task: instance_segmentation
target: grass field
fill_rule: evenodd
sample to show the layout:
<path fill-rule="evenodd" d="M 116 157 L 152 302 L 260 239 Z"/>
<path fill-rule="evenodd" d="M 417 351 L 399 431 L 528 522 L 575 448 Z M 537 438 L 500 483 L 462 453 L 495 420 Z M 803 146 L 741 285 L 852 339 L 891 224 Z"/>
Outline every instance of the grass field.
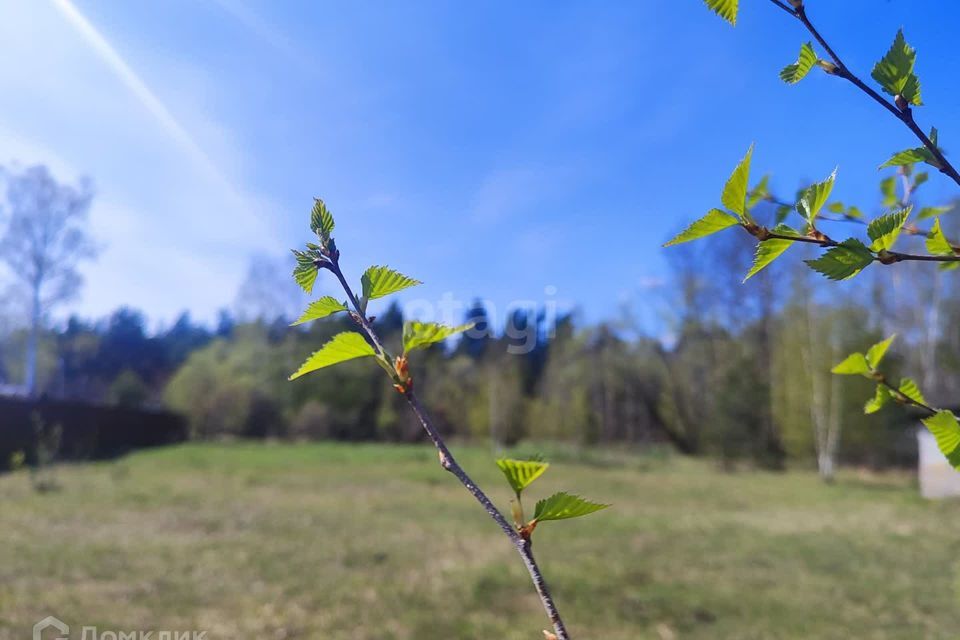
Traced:
<path fill-rule="evenodd" d="M 62 490 L 36 494 L 25 472 L 1 477 L 0 638 L 26 639 L 34 622 L 51 613 L 74 626 L 95 625 L 102 629 L 199 629 L 211 640 L 242 638 L 405 639 L 502 638 L 536 640 L 546 622 L 518 557 L 490 520 L 424 447 L 325 444 L 301 445 L 188 445 L 140 453 L 113 462 L 60 467 L 54 472 Z M 536 531 L 535 549 L 574 638 L 605 640 L 692 638 L 960 638 L 957 539 L 960 528 L 960 503 L 921 502 L 908 476 L 844 473 L 835 487 L 823 486 L 812 473 L 721 473 L 706 463 L 679 458 L 555 451 L 553 468 L 530 489 L 535 496 L 565 488 L 614 503 L 614 508 L 580 520 L 545 523 Z M 509 492 L 485 450 L 460 448 L 461 463 L 506 507 Z"/>

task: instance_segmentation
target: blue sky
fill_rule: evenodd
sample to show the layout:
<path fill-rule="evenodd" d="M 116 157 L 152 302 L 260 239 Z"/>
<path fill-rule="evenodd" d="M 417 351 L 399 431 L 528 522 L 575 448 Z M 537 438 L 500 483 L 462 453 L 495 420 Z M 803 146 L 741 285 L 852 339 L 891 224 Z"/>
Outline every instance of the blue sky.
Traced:
<path fill-rule="evenodd" d="M 68 310 L 95 317 L 127 303 L 164 322 L 186 308 L 205 321 L 220 307 L 231 305 L 251 254 L 278 256 L 307 239 L 306 221 L 313 196 L 323 196 L 336 215 L 345 268 L 356 276 L 369 264 L 386 263 L 426 282 L 405 300 L 488 298 L 501 310 L 514 300 L 555 300 L 562 306 L 577 304 L 591 320 L 613 316 L 622 300 L 649 297 L 665 276 L 663 240 L 716 203 L 725 178 L 752 141 L 755 172 L 772 172 L 774 187 L 784 194 L 840 166 L 836 197 L 875 211 L 877 166 L 893 151 L 915 145 L 905 128 L 847 84 L 819 73 L 793 88 L 782 84 L 776 75 L 808 38 L 798 23 L 766 1 L 744 0 L 738 27 L 731 29 L 694 0 L 647 2 L 309 2 L 241 0 L 169 0 L 151 3 L 90 0 L 0 0 L 0 162 L 47 163 L 63 179 L 89 174 L 98 190 L 91 214 L 94 233 L 105 249 L 98 262 L 86 267 L 84 296 Z M 851 0 L 842 3 L 810 2 L 809 14 L 851 67 L 866 77 L 901 25 L 919 53 L 917 69 L 927 105 L 916 112 L 922 126 L 937 125 L 947 151 L 958 126 L 960 91 L 953 79 L 960 55 L 945 25 L 957 24 L 960 8 L 930 0 Z M 932 205 L 953 195 L 948 181 L 934 175 L 924 196 Z"/>

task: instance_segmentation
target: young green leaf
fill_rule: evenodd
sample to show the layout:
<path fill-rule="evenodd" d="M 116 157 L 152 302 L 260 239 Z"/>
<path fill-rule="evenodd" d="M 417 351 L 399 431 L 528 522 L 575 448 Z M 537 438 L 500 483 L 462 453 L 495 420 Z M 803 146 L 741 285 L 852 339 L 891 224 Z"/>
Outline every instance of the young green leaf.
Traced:
<path fill-rule="evenodd" d="M 807 220 L 809 224 L 813 225 L 815 219 L 828 199 L 833 188 L 837 172 L 836 168 L 825 180 L 811 185 L 803 191 L 799 201 L 797 204 L 800 212 Z"/>
<path fill-rule="evenodd" d="M 803 79 L 817 62 L 818 58 L 812 46 L 812 42 L 809 42 L 802 45 L 796 62 L 786 66 L 780 73 L 780 79 L 789 84 L 794 84 Z"/>
<path fill-rule="evenodd" d="M 860 219 L 864 217 L 863 213 L 858 207 L 854 206 L 850 206 L 846 211 L 844 215 L 850 218 Z"/>
<path fill-rule="evenodd" d="M 895 166 L 903 166 L 912 165 L 919 162 L 923 162 L 939 168 L 939 164 L 936 160 L 931 152 L 925 147 L 918 147 L 901 151 L 896 153 L 888 160 L 879 166 L 879 169 Z"/>
<path fill-rule="evenodd" d="M 845 241 L 838 246 L 832 248 L 817 259 L 805 261 L 811 268 L 832 280 L 843 280 L 855 276 L 872 263 L 874 256 L 866 246 L 858 240 L 852 238 Z"/>
<path fill-rule="evenodd" d="M 890 176 L 880 181 L 880 188 L 882 196 L 882 203 L 884 207 L 893 207 L 899 203 L 899 198 L 896 191 L 896 176 Z"/>
<path fill-rule="evenodd" d="M 885 55 L 874 67 L 871 74 L 873 78 L 883 89 L 887 93 L 893 96 L 901 95 L 908 103 L 918 106 L 922 105 L 920 93 L 920 83 L 917 77 L 913 72 L 916 58 L 916 51 L 906 43 L 902 30 L 899 30 L 891 47 Z"/>
<path fill-rule="evenodd" d="M 434 343 L 440 342 L 451 336 L 468 330 L 474 326 L 473 322 L 454 327 L 429 322 L 409 321 L 404 324 L 403 333 L 403 344 L 405 353 L 417 348 L 422 348 Z"/>
<path fill-rule="evenodd" d="M 778 224 L 783 222 L 787 217 L 793 209 L 790 205 L 782 204 L 776 207 L 775 214 L 775 222 Z"/>
<path fill-rule="evenodd" d="M 331 234 L 335 226 L 335 223 L 332 215 L 327 208 L 323 200 L 315 197 L 315 203 L 311 213 L 310 229 L 325 241 L 329 240 Z"/>
<path fill-rule="evenodd" d="M 766 199 L 770 196 L 769 185 L 769 176 L 765 174 L 748 194 L 747 199 L 746 208 L 748 211 L 757 205 L 762 200 Z"/>
<path fill-rule="evenodd" d="M 872 241 L 870 249 L 874 251 L 887 250 L 891 249 L 899 235 L 905 222 L 913 208 L 909 206 L 905 208 L 879 217 L 870 222 L 867 229 L 867 233 Z"/>
<path fill-rule="evenodd" d="M 864 406 L 864 414 L 870 414 L 875 413 L 881 409 L 888 403 L 891 398 L 891 393 L 884 385 L 877 385 L 874 397 L 867 400 Z"/>
<path fill-rule="evenodd" d="M 919 220 L 928 219 L 932 217 L 936 217 L 950 211 L 952 207 L 946 206 L 926 206 L 928 207 L 923 207 L 918 211 L 917 218 Z"/>
<path fill-rule="evenodd" d="M 800 239 L 805 237 L 804 235 L 795 229 L 785 224 L 779 223 L 773 228 L 773 232 L 782 235 L 789 236 L 795 239 Z"/>
<path fill-rule="evenodd" d="M 934 436 L 940 450 L 955 469 L 960 469 L 960 426 L 955 415 L 950 411 L 942 410 L 931 416 L 921 420 Z"/>
<path fill-rule="evenodd" d="M 296 265 L 293 271 L 293 276 L 298 285 L 307 293 L 311 293 L 318 274 L 318 269 L 314 262 L 320 256 L 312 250 L 306 252 L 302 251 L 292 250 L 296 260 Z"/>
<path fill-rule="evenodd" d="M 954 251 L 952 246 L 944 234 L 942 230 L 939 216 L 935 221 L 925 241 L 925 245 L 929 253 L 936 255 L 954 255 Z"/>
<path fill-rule="evenodd" d="M 343 332 L 336 335 L 308 358 L 303 364 L 289 379 L 293 380 L 313 371 L 352 359 L 376 355 L 374 349 L 361 334 L 354 332 Z"/>
<path fill-rule="evenodd" d="M 580 497 L 563 492 L 561 492 L 539 501 L 536 505 L 534 513 L 534 520 L 538 522 L 550 520 L 559 520 L 584 516 L 606 508 L 611 505 L 590 502 Z"/>
<path fill-rule="evenodd" d="M 714 12 L 735 27 L 738 11 L 738 0 L 704 0 L 705 4 Z"/>
<path fill-rule="evenodd" d="M 740 217 L 744 216 L 746 208 L 746 198 L 748 186 L 750 167 L 753 149 L 752 143 L 745 156 L 738 165 L 733 172 L 725 185 L 721 198 L 723 205 Z"/>
<path fill-rule="evenodd" d="M 867 352 L 865 358 L 869 366 L 873 369 L 878 368 L 889 347 L 896 338 L 896 333 L 886 339 L 871 346 Z"/>
<path fill-rule="evenodd" d="M 732 216 L 719 209 L 711 209 L 707 214 L 700 219 L 694 222 L 671 240 L 662 246 L 666 247 L 698 239 L 712 234 L 732 226 L 739 224 L 738 220 Z"/>
<path fill-rule="evenodd" d="M 550 464 L 542 461 L 524 460 L 520 460 L 505 458 L 501 458 L 496 460 L 497 465 L 503 473 L 514 492 L 518 495 L 528 486 L 545 472 Z"/>
<path fill-rule="evenodd" d="M 923 104 L 920 95 L 920 91 L 921 89 L 919 79 L 915 74 L 911 74 L 906 81 L 901 95 L 902 95 L 907 102 L 916 106 L 922 106 Z"/>
<path fill-rule="evenodd" d="M 338 312 L 347 310 L 346 302 L 342 303 L 330 296 L 325 296 L 309 304 L 305 311 L 291 326 L 297 325 L 326 317 Z"/>
<path fill-rule="evenodd" d="M 926 401 L 921 391 L 915 381 L 910 378 L 902 378 L 898 389 L 900 393 L 917 403 L 926 404 Z"/>
<path fill-rule="evenodd" d="M 366 270 L 361 279 L 363 299 L 368 300 L 380 298 L 410 287 L 421 284 L 421 282 L 400 273 L 385 266 L 372 266 Z"/>
<path fill-rule="evenodd" d="M 771 263 L 789 248 L 795 241 L 777 238 L 773 238 L 759 242 L 757 246 L 753 264 L 743 281 L 745 282 Z M 774 232 L 783 235 L 799 235 L 796 231 L 785 225 L 781 224 L 774 228 Z"/>
<path fill-rule="evenodd" d="M 831 369 L 831 373 L 845 375 L 864 375 L 869 376 L 871 369 L 866 357 L 861 352 L 855 352 L 836 365 Z"/>

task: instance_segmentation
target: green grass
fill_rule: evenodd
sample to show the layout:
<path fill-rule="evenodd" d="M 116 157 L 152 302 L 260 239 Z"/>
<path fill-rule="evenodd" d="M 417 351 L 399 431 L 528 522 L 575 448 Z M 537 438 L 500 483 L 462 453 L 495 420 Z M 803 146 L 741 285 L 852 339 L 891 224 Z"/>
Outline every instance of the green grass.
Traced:
<path fill-rule="evenodd" d="M 37 619 L 53 613 L 74 626 L 95 625 L 102 629 L 201 629 L 210 640 L 225 638 L 417 639 L 537 639 L 546 622 L 521 562 L 502 534 L 454 479 L 440 469 L 433 451 L 424 447 L 325 444 L 299 445 L 188 445 L 141 453 L 113 462 L 56 468 L 60 492 L 34 493 L 25 472 L 0 477 L 0 638 L 25 638 Z M 708 464 L 683 458 L 553 450 L 553 467 L 529 489 L 532 499 L 564 488 L 615 506 L 581 520 L 543 523 L 535 533 L 535 550 L 573 637 L 593 640 L 756 638 L 960 638 L 957 539 L 960 528 L 960 504 L 921 502 L 908 476 L 844 473 L 835 486 L 824 486 L 813 473 L 721 473 Z M 485 449 L 456 447 L 463 464 L 506 510 L 510 492 Z"/>

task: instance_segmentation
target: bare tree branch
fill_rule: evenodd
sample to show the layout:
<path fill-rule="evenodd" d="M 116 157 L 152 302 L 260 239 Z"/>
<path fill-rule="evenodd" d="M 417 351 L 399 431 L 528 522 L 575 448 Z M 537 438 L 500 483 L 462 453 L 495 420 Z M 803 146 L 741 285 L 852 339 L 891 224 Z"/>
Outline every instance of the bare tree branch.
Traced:
<path fill-rule="evenodd" d="M 916 400 L 905 394 L 896 387 L 890 384 L 882 374 L 878 375 L 877 382 L 889 390 L 894 397 L 900 402 L 904 404 L 916 407 L 926 412 L 931 416 L 936 414 L 937 410 L 922 402 Z"/>
<path fill-rule="evenodd" d="M 437 450 L 441 466 L 455 476 L 503 531 L 520 554 L 529 573 L 558 640 L 570 640 L 568 633 L 533 554 L 529 537 L 522 536 L 507 520 L 484 492 L 468 475 L 452 455 L 443 438 L 413 391 L 412 385 L 403 385 L 401 392 Z M 329 257 L 329 262 L 324 262 L 317 266 L 329 269 L 337 278 L 346 294 L 352 307 L 351 316 L 372 343 L 380 362 L 389 361 L 387 353 L 358 300 L 345 278 L 339 266 L 339 252 L 334 250 Z"/>
<path fill-rule="evenodd" d="M 838 222 L 855 224 L 863 226 L 867 226 L 868 222 L 861 218 L 846 214 L 842 214 L 842 217 L 835 217 L 823 215 L 818 215 L 816 220 L 830 222 Z M 902 227 L 902 232 L 909 235 L 927 238 L 931 237 L 931 231 L 919 227 L 912 223 L 907 223 Z M 793 209 L 796 205 L 781 200 L 771 195 L 764 200 L 780 207 L 788 207 Z M 950 243 L 951 248 L 960 255 L 960 245 Z M 901 205 L 905 207 L 908 203 L 901 199 Z"/>
<path fill-rule="evenodd" d="M 902 107 L 895 102 L 889 101 L 865 83 L 847 67 L 833 49 L 814 26 L 807 15 L 805 6 L 800 2 L 792 9 L 779 0 L 771 0 L 773 4 L 786 11 L 799 20 L 830 57 L 836 68 L 831 73 L 839 77 L 846 79 L 887 110 L 896 118 L 909 128 L 931 154 L 939 165 L 938 169 L 960 186 L 960 174 L 946 158 L 943 154 L 916 123 L 909 105 L 904 102 Z"/>
<path fill-rule="evenodd" d="M 795 16 L 794 9 L 786 4 L 780 0 L 771 0 L 774 4 L 788 13 Z"/>
<path fill-rule="evenodd" d="M 804 236 L 779 233 L 760 225 L 743 224 L 742 227 L 749 233 L 761 241 L 772 239 L 788 240 L 813 244 L 826 248 L 837 247 L 841 244 L 818 232 L 811 236 Z M 960 262 L 960 255 L 923 255 L 883 250 L 885 251 L 875 252 L 874 260 L 883 264 L 891 264 L 908 261 L 939 262 Z"/>

